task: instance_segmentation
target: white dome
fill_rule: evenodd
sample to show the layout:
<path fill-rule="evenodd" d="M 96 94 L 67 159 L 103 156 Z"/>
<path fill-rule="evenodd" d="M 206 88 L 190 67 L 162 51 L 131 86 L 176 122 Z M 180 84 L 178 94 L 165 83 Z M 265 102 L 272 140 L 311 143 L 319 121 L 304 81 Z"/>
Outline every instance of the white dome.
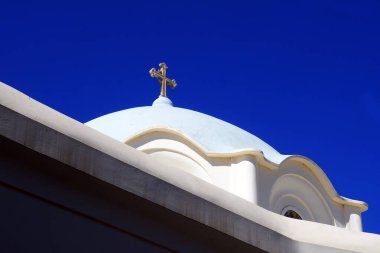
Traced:
<path fill-rule="evenodd" d="M 125 142 L 143 132 L 154 129 L 169 129 L 185 135 L 198 143 L 203 148 L 209 152 L 216 153 L 227 153 L 245 150 L 252 150 L 262 152 L 265 158 L 274 163 L 278 164 L 289 156 L 282 155 L 265 142 L 240 128 L 226 122 L 205 114 L 183 108 L 173 107 L 171 101 L 165 97 L 159 97 L 151 106 L 132 108 L 108 114 L 90 121 L 85 124 L 121 142 Z"/>

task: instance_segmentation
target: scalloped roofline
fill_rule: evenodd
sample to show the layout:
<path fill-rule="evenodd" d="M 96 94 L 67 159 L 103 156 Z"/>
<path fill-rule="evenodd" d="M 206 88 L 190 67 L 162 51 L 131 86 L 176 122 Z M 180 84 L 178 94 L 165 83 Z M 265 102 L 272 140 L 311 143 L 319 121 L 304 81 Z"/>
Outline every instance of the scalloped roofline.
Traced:
<path fill-rule="evenodd" d="M 279 154 L 279 157 L 273 158 L 270 154 L 265 156 L 261 150 L 249 149 L 244 149 L 234 150 L 227 152 L 213 152 L 208 150 L 191 137 L 176 129 L 164 128 L 157 127 L 144 130 L 123 141 L 126 144 L 132 143 L 140 137 L 154 133 L 164 133 L 178 137 L 189 143 L 192 147 L 195 150 L 209 158 L 232 158 L 245 155 L 253 157 L 258 162 L 265 167 L 271 170 L 277 170 L 282 168 L 288 161 L 294 161 L 301 164 L 310 171 L 310 172 L 320 183 L 332 201 L 338 204 L 357 208 L 362 212 L 368 210 L 368 204 L 362 201 L 349 199 L 339 195 L 323 170 L 313 160 L 301 155 L 285 155 Z M 273 161 L 281 161 L 277 163 Z"/>

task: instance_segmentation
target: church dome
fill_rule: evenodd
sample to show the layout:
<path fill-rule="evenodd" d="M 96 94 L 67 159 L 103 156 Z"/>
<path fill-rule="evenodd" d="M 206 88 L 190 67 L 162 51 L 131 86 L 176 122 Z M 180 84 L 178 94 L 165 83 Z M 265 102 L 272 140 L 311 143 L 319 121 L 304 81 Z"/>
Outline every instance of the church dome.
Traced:
<path fill-rule="evenodd" d="M 257 137 L 238 127 L 214 117 L 195 111 L 182 108 L 174 107 L 171 101 L 165 97 L 160 97 L 154 101 L 152 106 L 139 107 L 123 110 L 105 115 L 90 121 L 85 124 L 117 140 L 125 143 L 129 140 L 142 133 L 160 129 L 169 130 L 181 134 L 194 142 L 209 153 L 228 153 L 248 150 L 262 152 L 265 158 L 273 163 L 279 164 L 289 156 L 282 155 L 269 145 Z"/>

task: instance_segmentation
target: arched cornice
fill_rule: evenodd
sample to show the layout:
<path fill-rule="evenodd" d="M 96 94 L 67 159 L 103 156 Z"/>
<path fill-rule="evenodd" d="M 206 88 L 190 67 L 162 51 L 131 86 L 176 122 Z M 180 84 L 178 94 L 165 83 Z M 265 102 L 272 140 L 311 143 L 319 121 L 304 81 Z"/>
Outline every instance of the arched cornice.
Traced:
<path fill-rule="evenodd" d="M 350 206 L 357 208 L 362 212 L 368 210 L 368 204 L 362 201 L 354 200 L 349 199 L 341 196 L 337 193 L 331 182 L 327 176 L 324 172 L 315 162 L 308 158 L 304 156 L 298 155 L 293 155 L 288 157 L 279 164 L 280 168 L 285 166 L 287 163 L 294 162 L 301 164 L 305 168 L 320 182 L 323 188 L 331 199 L 338 204 Z"/>
<path fill-rule="evenodd" d="M 132 144 L 143 138 L 156 133 L 163 133 L 169 136 L 173 136 L 175 139 L 180 140 L 199 153 L 209 158 L 233 158 L 243 156 L 251 156 L 257 163 L 266 168 L 272 170 L 277 170 L 283 168 L 287 164 L 293 162 L 303 165 L 302 167 L 306 168 L 320 183 L 323 188 L 331 199 L 333 201 L 338 204 L 343 205 L 350 206 L 358 209 L 362 212 L 367 210 L 368 206 L 365 202 L 344 198 L 337 193 L 331 182 L 321 168 L 317 164 L 307 157 L 299 155 L 280 155 L 281 159 L 275 158 L 264 154 L 261 150 L 249 149 L 232 150 L 228 152 L 214 152 L 207 150 L 192 138 L 181 132 L 175 129 L 161 128 L 155 128 L 147 129 L 139 133 L 124 141 L 127 144 Z M 280 161 L 281 162 L 275 162 L 273 161 Z"/>

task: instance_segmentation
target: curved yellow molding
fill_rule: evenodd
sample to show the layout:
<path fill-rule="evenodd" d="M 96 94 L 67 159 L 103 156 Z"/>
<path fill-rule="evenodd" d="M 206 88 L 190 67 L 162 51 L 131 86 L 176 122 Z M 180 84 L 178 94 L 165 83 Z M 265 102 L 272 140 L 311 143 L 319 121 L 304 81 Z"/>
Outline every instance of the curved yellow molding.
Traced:
<path fill-rule="evenodd" d="M 192 138 L 178 130 L 165 128 L 150 128 L 139 133 L 124 141 L 124 143 L 129 145 L 144 136 L 154 133 L 164 133 L 178 137 L 186 142 L 196 151 L 210 158 L 233 158 L 245 155 L 254 157 L 257 162 L 268 169 L 275 170 L 279 169 L 289 162 L 296 162 L 302 164 L 321 184 L 323 188 L 331 199 L 336 203 L 342 205 L 350 206 L 358 209 L 362 212 L 368 210 L 368 204 L 364 202 L 345 198 L 339 195 L 336 191 L 331 182 L 321 168 L 313 161 L 305 156 L 297 155 L 290 155 L 284 159 L 281 163 L 277 164 L 268 160 L 261 150 L 249 149 L 244 149 L 234 150 L 224 153 L 212 152 L 205 149 L 196 141 Z"/>
<path fill-rule="evenodd" d="M 331 182 L 323 171 L 315 162 L 308 158 L 304 156 L 298 155 L 290 156 L 280 163 L 280 167 L 284 165 L 289 162 L 294 161 L 302 164 L 305 168 L 309 170 L 310 173 L 316 177 L 321 184 L 324 189 L 334 202 L 338 203 L 338 204 L 350 206 L 358 208 L 362 212 L 368 210 L 368 204 L 362 201 L 348 199 L 341 196 L 337 193 Z"/>

